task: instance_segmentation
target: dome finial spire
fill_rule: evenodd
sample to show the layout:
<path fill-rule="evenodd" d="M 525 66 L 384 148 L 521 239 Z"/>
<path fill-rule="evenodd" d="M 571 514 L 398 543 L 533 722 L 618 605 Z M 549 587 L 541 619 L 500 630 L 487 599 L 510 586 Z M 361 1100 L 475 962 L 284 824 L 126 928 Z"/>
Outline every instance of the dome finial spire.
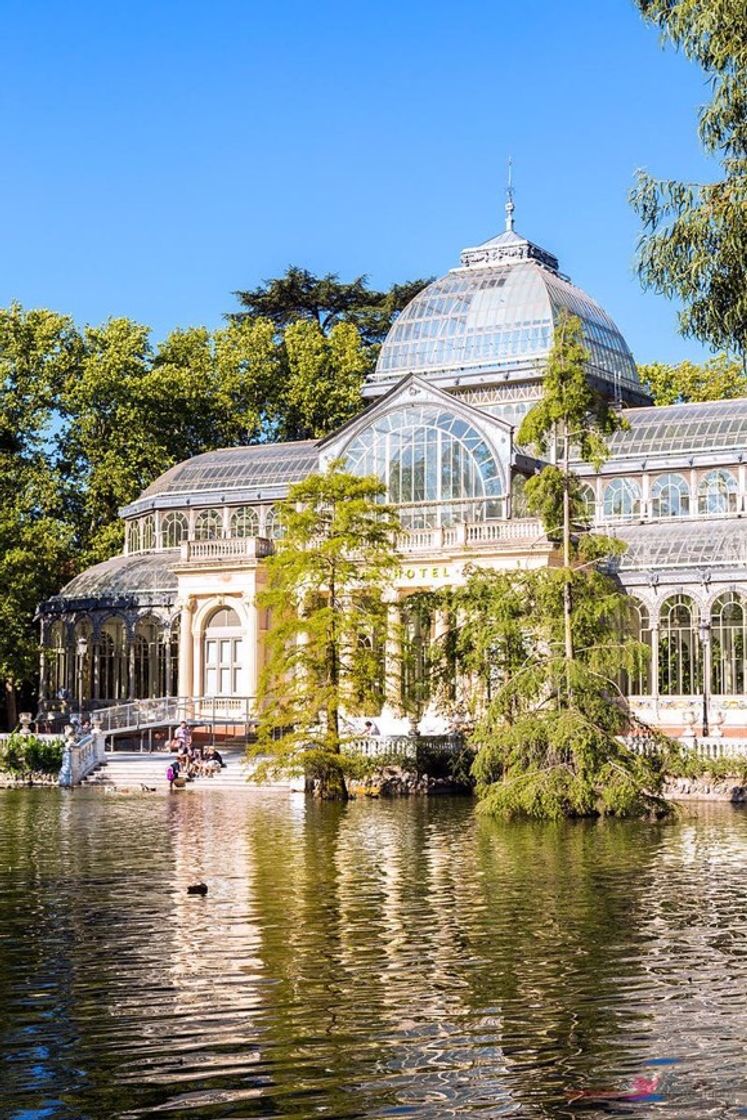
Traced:
<path fill-rule="evenodd" d="M 505 215 L 506 213 L 505 224 L 505 230 L 511 233 L 514 229 L 514 213 L 515 209 L 512 176 L 512 156 L 508 157 L 508 174 L 506 194 Z"/>

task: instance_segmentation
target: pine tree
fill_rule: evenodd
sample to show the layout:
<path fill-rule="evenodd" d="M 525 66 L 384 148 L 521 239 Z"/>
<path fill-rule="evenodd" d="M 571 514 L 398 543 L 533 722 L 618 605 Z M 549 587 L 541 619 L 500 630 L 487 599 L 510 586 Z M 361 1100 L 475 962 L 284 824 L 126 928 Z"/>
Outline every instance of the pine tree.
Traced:
<path fill-rule="evenodd" d="M 570 465 L 575 455 L 600 465 L 606 453 L 605 436 L 622 423 L 605 400 L 588 386 L 585 371 L 586 355 L 578 319 L 568 318 L 559 323 L 544 381 L 544 397 L 526 417 L 518 436 L 519 442 L 555 459 L 526 485 L 529 511 L 542 517 L 548 537 L 562 547 L 561 566 L 513 573 L 474 572 L 452 602 L 462 621 L 456 647 L 460 670 L 483 676 L 482 707 L 471 739 L 477 750 L 474 771 L 483 810 L 496 815 L 546 818 L 603 814 L 634 815 L 665 812 L 659 766 L 627 749 L 622 739 L 629 725 L 629 713 L 618 681 L 623 673 L 638 673 L 647 655 L 643 645 L 628 635 L 629 601 L 607 568 L 609 558 L 622 550 L 619 542 L 587 533 L 579 482 Z M 470 633 L 485 636 L 478 642 L 470 641 Z"/>
<path fill-rule="evenodd" d="M 386 606 L 382 596 L 393 580 L 399 560 L 393 543 L 400 524 L 392 509 L 381 502 L 386 488 L 375 478 L 352 476 L 333 463 L 324 473 L 313 475 L 292 487 L 279 512 L 283 534 L 267 563 L 268 584 L 258 597 L 259 605 L 270 610 L 271 626 L 268 634 L 266 660 L 259 691 L 260 721 L 258 740 L 249 755 L 260 760 L 257 775 L 260 779 L 273 774 L 303 773 L 316 780 L 321 797 L 345 799 L 347 795 L 346 776 L 357 771 L 357 758 L 344 752 L 345 743 L 355 736 L 346 728 L 345 716 L 381 704 L 383 685 L 380 655 L 385 634 Z"/>

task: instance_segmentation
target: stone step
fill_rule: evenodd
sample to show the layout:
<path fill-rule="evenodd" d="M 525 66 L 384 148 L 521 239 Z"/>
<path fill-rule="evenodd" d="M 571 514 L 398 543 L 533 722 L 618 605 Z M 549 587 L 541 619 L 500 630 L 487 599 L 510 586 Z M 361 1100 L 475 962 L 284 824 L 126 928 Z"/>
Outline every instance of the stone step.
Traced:
<path fill-rule="evenodd" d="M 159 790 L 168 790 L 166 771 L 174 756 L 166 753 L 109 752 L 104 764 L 85 778 L 82 785 L 94 788 L 125 789 L 138 789 L 143 787 Z M 226 766 L 211 777 L 198 777 L 188 784 L 189 789 L 204 788 L 242 790 L 257 788 L 248 779 L 248 769 L 243 752 L 235 751 L 222 751 Z M 278 783 L 267 783 L 267 788 L 300 789 L 297 780 Z"/>

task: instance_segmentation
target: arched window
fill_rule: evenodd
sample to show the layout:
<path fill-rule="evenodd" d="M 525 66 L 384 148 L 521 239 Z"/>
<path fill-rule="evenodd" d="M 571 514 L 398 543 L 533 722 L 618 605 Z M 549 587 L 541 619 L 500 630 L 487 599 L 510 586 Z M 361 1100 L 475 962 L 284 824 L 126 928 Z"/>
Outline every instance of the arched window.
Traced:
<path fill-rule="evenodd" d="M 205 630 L 203 643 L 204 663 L 204 696 L 225 696 L 240 695 L 243 671 L 244 647 L 243 631 L 238 615 L 231 607 L 218 608 L 210 617 Z"/>
<path fill-rule="evenodd" d="M 626 603 L 628 610 L 627 624 L 629 635 L 643 646 L 641 661 L 633 671 L 624 673 L 621 688 L 625 695 L 642 696 L 651 694 L 652 664 L 652 634 L 648 609 L 637 599 L 630 597 Z"/>
<path fill-rule="evenodd" d="M 154 517 L 149 515 L 143 518 L 141 522 L 141 550 L 148 551 L 155 549 L 155 521 Z"/>
<path fill-rule="evenodd" d="M 182 512 L 171 512 L 165 514 L 161 520 L 161 547 L 165 549 L 178 548 L 188 535 L 188 519 Z"/>
<path fill-rule="evenodd" d="M 408 408 L 398 408 L 378 418 L 351 441 L 344 453 L 346 469 L 360 475 L 376 475 L 387 486 L 387 500 L 401 506 L 428 506 L 424 514 L 413 513 L 412 526 L 503 517 L 502 496 L 505 490 L 502 469 L 494 452 L 484 436 L 468 422 L 451 412 L 431 405 L 416 405 Z M 411 519 L 403 515 L 403 524 L 408 525 Z"/>
<path fill-rule="evenodd" d="M 734 592 L 728 592 L 718 598 L 712 607 L 711 624 L 711 681 L 712 693 L 720 695 L 741 695 L 745 693 L 747 644 L 747 614 L 744 601 Z"/>
<path fill-rule="evenodd" d="M 513 477 L 512 482 L 512 494 L 511 498 L 512 516 L 515 518 L 523 518 L 528 516 L 526 493 L 526 479 L 524 475 L 516 473 Z"/>
<path fill-rule="evenodd" d="M 75 662 L 75 676 L 74 689 L 75 701 L 83 704 L 90 700 L 93 694 L 92 679 L 92 674 L 94 655 L 92 640 L 92 628 L 90 622 L 86 619 L 79 619 L 75 625 L 73 639 L 73 646 Z"/>
<path fill-rule="evenodd" d="M 134 641 L 134 667 L 133 698 L 142 699 L 167 695 L 159 689 L 159 661 L 161 649 L 163 645 L 163 627 L 153 619 L 143 619 L 137 622 Z"/>
<path fill-rule="evenodd" d="M 220 539 L 223 533 L 223 519 L 221 514 L 218 510 L 212 509 L 200 511 L 195 520 L 195 540 L 213 540 Z"/>
<path fill-rule="evenodd" d="M 675 474 L 669 474 L 658 477 L 653 484 L 651 492 L 651 503 L 652 517 L 659 518 L 687 516 L 690 511 L 690 493 L 688 484 L 682 475 Z"/>
<path fill-rule="evenodd" d="M 596 498 L 595 492 L 592 486 L 588 484 L 581 484 L 580 489 L 580 495 L 584 505 L 584 508 L 582 516 L 584 524 L 588 525 L 592 524 L 595 518 Z"/>
<path fill-rule="evenodd" d="M 96 699 L 116 702 L 129 698 L 129 681 L 126 627 L 121 619 L 110 619 L 104 626 L 96 644 L 95 655 L 96 662 L 94 670 L 96 685 Z"/>
<path fill-rule="evenodd" d="M 266 512 L 265 517 L 265 537 L 271 539 L 280 539 L 283 535 L 283 529 L 277 511 L 271 506 Z"/>
<path fill-rule="evenodd" d="M 714 469 L 706 474 L 700 482 L 698 489 L 698 505 L 699 513 L 707 515 L 716 515 L 736 512 L 737 506 L 738 488 L 737 481 L 732 473 L 723 469 Z"/>
<path fill-rule="evenodd" d="M 237 538 L 250 538 L 258 536 L 259 519 L 256 510 L 250 507 L 240 507 L 231 513 L 230 526 L 230 532 L 232 537 Z"/>
<path fill-rule="evenodd" d="M 661 695 L 693 695 L 702 691 L 701 649 L 699 640 L 697 611 L 694 602 L 688 596 L 680 594 L 667 599 L 662 605 L 660 613 L 659 658 L 659 690 Z"/>
<path fill-rule="evenodd" d="M 641 492 L 638 483 L 632 479 L 622 478 L 615 478 L 605 488 L 603 500 L 603 513 L 605 520 L 622 520 L 639 518 L 641 510 Z"/>
<path fill-rule="evenodd" d="M 131 520 L 127 526 L 127 545 L 128 553 L 135 553 L 140 551 L 140 524 L 138 520 Z"/>
<path fill-rule="evenodd" d="M 158 683 L 158 696 L 178 696 L 178 676 L 180 628 L 180 623 L 178 615 L 168 630 L 162 634 L 162 640 L 159 646 Z"/>

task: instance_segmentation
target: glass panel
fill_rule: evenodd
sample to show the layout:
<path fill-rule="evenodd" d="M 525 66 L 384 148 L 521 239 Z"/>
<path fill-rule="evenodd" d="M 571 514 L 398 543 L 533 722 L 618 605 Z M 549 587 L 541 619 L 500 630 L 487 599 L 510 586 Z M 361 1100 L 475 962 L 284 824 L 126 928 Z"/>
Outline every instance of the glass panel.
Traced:
<path fill-rule="evenodd" d="M 427 404 L 384 414 L 350 442 L 344 454 L 347 469 L 360 475 L 375 472 L 386 486 L 388 500 L 399 505 L 416 502 L 437 503 L 459 499 L 498 497 L 504 493 L 502 468 L 493 450 L 483 436 L 465 420 L 450 412 Z M 412 528 L 419 515 L 426 523 L 427 514 L 412 514 Z"/>

